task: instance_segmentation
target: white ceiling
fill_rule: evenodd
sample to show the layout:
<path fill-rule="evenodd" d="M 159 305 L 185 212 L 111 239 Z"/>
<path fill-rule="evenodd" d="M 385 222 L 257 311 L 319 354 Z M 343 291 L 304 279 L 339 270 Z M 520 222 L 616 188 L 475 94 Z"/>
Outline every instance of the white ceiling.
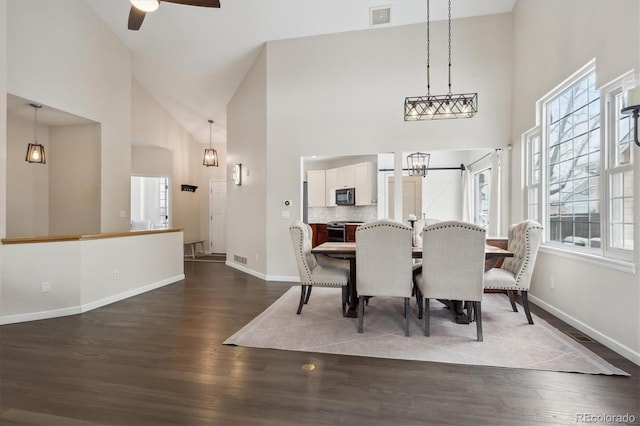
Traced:
<path fill-rule="evenodd" d="M 148 13 L 139 32 L 127 30 L 127 23 L 130 6 L 129 0 L 85 0 L 133 52 L 133 75 L 157 101 L 161 103 L 177 121 L 201 143 L 209 143 L 209 119 L 214 119 L 213 142 L 226 142 L 226 105 L 250 67 L 264 42 L 276 40 L 365 29 L 369 28 L 369 11 L 371 7 L 391 6 L 391 26 L 426 22 L 426 0 L 221 0 L 221 9 L 215 9 L 181 5 L 163 2 L 157 11 Z M 517 0 L 452 0 L 452 19 L 456 18 L 510 12 Z M 447 0 L 431 0 L 430 11 L 432 21 L 447 19 Z"/>

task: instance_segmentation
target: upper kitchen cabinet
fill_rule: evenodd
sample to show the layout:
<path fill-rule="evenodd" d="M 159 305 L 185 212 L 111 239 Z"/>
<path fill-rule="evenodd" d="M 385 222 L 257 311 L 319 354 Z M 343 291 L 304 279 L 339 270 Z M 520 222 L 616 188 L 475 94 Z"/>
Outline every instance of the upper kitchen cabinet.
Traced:
<path fill-rule="evenodd" d="M 355 183 L 354 187 L 355 189 L 355 199 L 356 205 L 370 205 L 377 204 L 377 174 L 376 165 L 372 162 L 367 162 L 363 163 L 355 164 L 352 168 L 354 172 Z"/>
<path fill-rule="evenodd" d="M 325 171 L 325 196 L 326 206 L 336 206 L 335 199 L 335 190 L 338 184 L 338 169 L 329 169 Z"/>
<path fill-rule="evenodd" d="M 307 175 L 308 207 L 322 207 L 326 206 L 326 184 L 325 179 L 326 175 L 325 170 L 308 170 Z"/>
<path fill-rule="evenodd" d="M 355 166 L 344 166 L 346 167 L 341 167 L 337 169 L 337 188 L 353 188 L 356 186 L 355 171 Z"/>

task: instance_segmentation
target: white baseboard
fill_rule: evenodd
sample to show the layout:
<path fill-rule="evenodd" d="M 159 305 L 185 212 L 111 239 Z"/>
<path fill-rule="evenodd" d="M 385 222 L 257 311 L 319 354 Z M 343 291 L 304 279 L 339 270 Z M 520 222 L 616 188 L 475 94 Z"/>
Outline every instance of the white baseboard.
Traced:
<path fill-rule="evenodd" d="M 614 340 L 573 317 L 556 308 L 548 303 L 534 296 L 529 293 L 529 300 L 533 303 L 567 323 L 605 346 L 638 365 L 640 365 L 640 353 L 636 352 L 630 348 Z"/>
<path fill-rule="evenodd" d="M 266 280 L 266 275 L 259 272 L 253 270 L 235 262 L 232 262 L 228 260 L 225 263 L 225 265 L 241 271 L 253 276 L 254 276 L 263 280 Z"/>
<path fill-rule="evenodd" d="M 228 266 L 246 273 L 266 281 L 272 281 L 295 282 L 301 282 L 298 276 L 271 275 L 266 275 L 262 273 L 253 270 L 237 263 L 227 260 L 225 264 Z"/>
<path fill-rule="evenodd" d="M 86 312 L 122 300 L 159 288 L 176 282 L 185 279 L 184 273 L 176 276 L 156 282 L 137 288 L 111 296 L 85 304 L 81 305 L 82 312 Z"/>
<path fill-rule="evenodd" d="M 12 315 L 8 315 L 0 317 L 0 325 L 5 325 L 9 324 L 26 322 L 61 317 L 83 313 L 80 306 L 75 306 L 73 307 L 69 307 L 51 310 Z"/>
<path fill-rule="evenodd" d="M 156 282 L 131 290 L 124 292 L 82 305 L 51 310 L 4 316 L 0 317 L 0 325 L 17 323 L 54 318 L 78 314 L 90 311 L 97 308 L 125 299 L 153 290 L 184 279 L 186 275 L 182 274 Z"/>

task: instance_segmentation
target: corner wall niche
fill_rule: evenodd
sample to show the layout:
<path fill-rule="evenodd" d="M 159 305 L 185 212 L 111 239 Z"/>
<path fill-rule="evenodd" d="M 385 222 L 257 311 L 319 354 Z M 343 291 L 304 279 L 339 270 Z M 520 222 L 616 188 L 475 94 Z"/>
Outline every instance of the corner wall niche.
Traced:
<path fill-rule="evenodd" d="M 7 198 L 6 237 L 17 237 L 99 233 L 101 229 L 101 124 L 49 106 L 36 99 L 27 99 L 9 94 L 7 100 Z M 29 104 L 34 102 L 42 104 L 38 112 L 37 140 L 44 146 L 47 157 L 47 164 L 31 164 L 25 161 L 27 146 L 34 138 L 34 128 L 33 109 Z"/>

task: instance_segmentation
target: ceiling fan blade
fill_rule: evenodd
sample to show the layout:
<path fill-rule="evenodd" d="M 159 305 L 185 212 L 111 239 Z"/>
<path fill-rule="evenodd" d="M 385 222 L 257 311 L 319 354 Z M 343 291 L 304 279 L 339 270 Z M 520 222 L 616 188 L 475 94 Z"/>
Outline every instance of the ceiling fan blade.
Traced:
<path fill-rule="evenodd" d="M 166 2 L 180 4 L 185 5 L 196 6 L 216 8 L 220 8 L 220 0 L 161 0 Z"/>
<path fill-rule="evenodd" d="M 140 10 L 133 6 L 131 6 L 128 22 L 128 30 L 139 30 L 142 24 L 146 14 L 145 12 Z"/>

